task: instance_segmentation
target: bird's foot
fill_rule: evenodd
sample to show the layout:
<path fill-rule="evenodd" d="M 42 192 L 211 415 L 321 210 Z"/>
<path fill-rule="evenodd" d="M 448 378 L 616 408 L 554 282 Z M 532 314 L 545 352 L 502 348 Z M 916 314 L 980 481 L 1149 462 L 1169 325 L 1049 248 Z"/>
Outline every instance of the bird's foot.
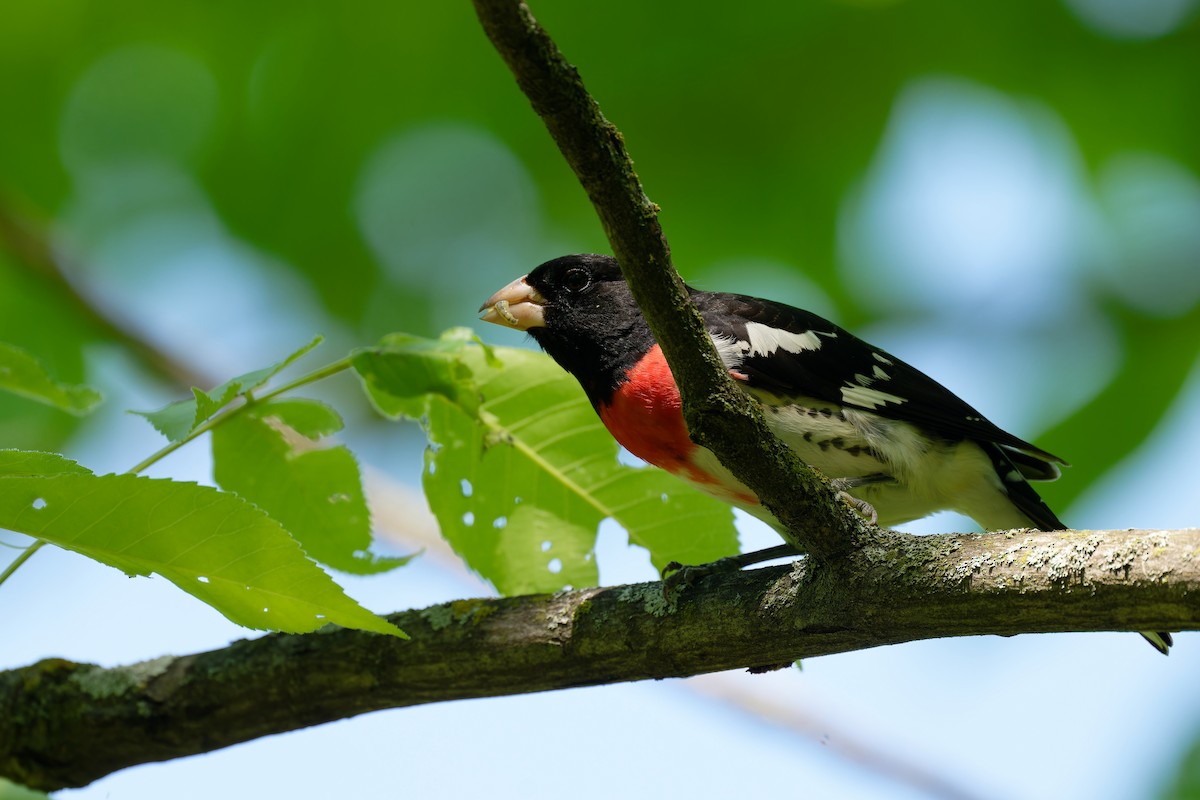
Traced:
<path fill-rule="evenodd" d="M 690 587 L 700 580 L 710 575 L 726 572 L 733 572 L 740 568 L 735 561 L 736 557 L 726 557 L 706 564 L 698 565 L 685 565 L 675 561 L 668 563 L 661 572 L 663 587 L 663 597 L 669 599 L 674 594 L 686 587 Z"/>
<path fill-rule="evenodd" d="M 858 513 L 873 525 L 878 522 L 878 514 L 874 506 L 865 500 L 851 495 L 848 491 L 861 487 L 880 483 L 895 482 L 894 477 L 884 474 L 876 474 L 858 477 L 848 477 L 831 480 L 830 484 L 835 490 L 840 498 L 848 504 Z"/>
<path fill-rule="evenodd" d="M 684 565 L 675 561 L 668 563 L 661 571 L 664 597 L 668 599 L 682 588 L 691 586 L 705 577 L 715 574 L 737 571 L 749 566 L 767 561 L 794 556 L 802 554 L 794 546 L 784 544 L 757 551 L 727 557 L 702 565 Z"/>
<path fill-rule="evenodd" d="M 877 523 L 878 519 L 878 514 L 875 508 L 868 502 L 852 495 L 845 491 L 838 491 L 838 497 L 848 504 L 861 516 L 873 525 Z"/>

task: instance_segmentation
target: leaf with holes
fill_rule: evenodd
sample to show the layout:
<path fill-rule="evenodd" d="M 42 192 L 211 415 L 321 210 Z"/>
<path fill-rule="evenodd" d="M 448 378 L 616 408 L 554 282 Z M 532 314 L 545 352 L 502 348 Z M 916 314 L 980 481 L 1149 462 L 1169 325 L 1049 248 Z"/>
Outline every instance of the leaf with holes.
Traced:
<path fill-rule="evenodd" d="M 128 475 L 96 475 L 59 455 L 0 450 L 0 527 L 23 533 L 87 556 L 133 575 L 159 574 L 224 614 L 233 622 L 253 628 L 307 633 L 328 623 L 393 635 L 404 635 L 398 629 L 348 598 L 324 571 L 304 555 L 299 545 L 272 517 L 237 496 L 194 484 Z"/>
<path fill-rule="evenodd" d="M 13 345 L 0 342 L 0 389 L 62 410 L 77 416 L 84 416 L 102 401 L 102 395 L 89 386 L 65 384 L 54 379 L 42 363 L 30 353 Z"/>
<path fill-rule="evenodd" d="M 371 516 L 364 496 L 358 462 L 346 447 L 329 443 L 321 438 L 342 429 L 342 421 L 335 410 L 318 401 L 298 399 L 255 404 L 213 429 L 214 478 L 221 487 L 251 501 L 285 526 L 311 557 L 335 569 L 356 574 L 374 574 L 406 564 L 411 557 L 382 557 L 367 552 L 371 542 Z"/>
<path fill-rule="evenodd" d="M 323 337 L 317 336 L 313 340 L 272 365 L 237 376 L 206 392 L 198 388 L 192 387 L 193 399 L 172 403 L 159 410 L 147 412 L 137 411 L 132 412 L 147 419 L 157 430 L 173 442 L 180 441 L 236 398 L 260 388 L 281 371 L 312 350 L 323 341 Z"/>
<path fill-rule="evenodd" d="M 730 508 L 657 469 L 625 466 L 617 460 L 618 446 L 601 424 L 576 382 L 545 355 L 520 349 L 465 346 L 439 354 L 439 375 L 455 374 L 461 389 L 431 391 L 420 405 L 413 402 L 413 386 L 428 386 L 430 347 L 413 356 L 403 347 L 385 346 L 355 364 L 377 405 L 388 406 L 391 397 L 411 416 L 421 415 L 430 440 L 425 459 L 424 487 L 447 540 L 470 566 L 507 594 L 595 584 L 599 578 L 593 551 L 599 523 L 610 517 L 626 529 L 631 542 L 647 548 L 657 568 L 674 559 L 698 564 L 737 552 L 738 545 Z"/>
<path fill-rule="evenodd" d="M 397 332 L 385 337 L 379 347 L 362 349 L 353 355 L 352 364 L 359 374 L 371 403 L 384 415 L 394 419 L 401 417 L 420 418 L 425 412 L 427 395 L 441 395 L 473 415 L 477 414 L 480 397 L 469 367 L 461 358 L 464 349 L 473 344 L 479 345 L 488 363 L 496 363 L 492 348 L 482 344 L 469 328 L 454 328 L 445 332 L 436 341 Z"/>

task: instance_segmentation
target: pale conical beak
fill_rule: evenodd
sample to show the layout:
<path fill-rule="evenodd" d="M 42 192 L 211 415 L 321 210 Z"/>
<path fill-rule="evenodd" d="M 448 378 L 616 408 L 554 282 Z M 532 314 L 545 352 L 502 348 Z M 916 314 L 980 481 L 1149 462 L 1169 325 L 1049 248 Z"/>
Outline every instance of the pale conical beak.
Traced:
<path fill-rule="evenodd" d="M 526 276 L 522 276 L 499 290 L 480 306 L 481 320 L 521 330 L 545 326 L 543 310 L 545 299 L 525 281 Z"/>

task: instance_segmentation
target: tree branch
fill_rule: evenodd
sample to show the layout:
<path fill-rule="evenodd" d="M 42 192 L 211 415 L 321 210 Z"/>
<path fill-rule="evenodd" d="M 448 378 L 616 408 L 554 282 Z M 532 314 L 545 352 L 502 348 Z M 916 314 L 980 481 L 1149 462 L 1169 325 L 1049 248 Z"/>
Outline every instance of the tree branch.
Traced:
<path fill-rule="evenodd" d="M 697 311 L 688 302 L 684 285 L 672 266 L 669 248 L 656 216 L 658 208 L 645 195 L 619 131 L 603 115 L 578 75 L 521 0 L 472 0 L 484 30 L 516 78 L 590 198 L 634 296 L 651 327 L 680 387 L 689 432 L 696 442 L 712 450 L 724 465 L 753 490 L 791 535 L 788 542 L 822 560 L 831 560 L 851 549 L 865 526 L 836 497 L 825 481 L 773 435 L 756 404 L 734 385 L 718 356 Z"/>
<path fill-rule="evenodd" d="M 250 739 L 386 708 L 654 678 L 679 677 L 742 667 L 769 668 L 809 657 L 936 637 L 1064 631 L 1200 629 L 1200 529 L 1175 531 L 1023 531 L 922 537 L 875 531 L 835 572 L 813 561 L 707 577 L 667 607 L 659 582 L 511 598 L 467 600 L 391 615 L 413 637 L 409 642 L 332 627 L 316 635 L 272 635 L 208 652 L 109 669 L 54 659 L 0 674 L 0 775 L 42 790 L 84 785 L 125 766 L 206 752 Z"/>
<path fill-rule="evenodd" d="M 152 342 L 131 331 L 114 320 L 73 284 L 62 264 L 62 257 L 55 253 L 45 222 L 9 192 L 0 191 L 0 248 L 12 254 L 16 265 L 23 267 L 30 276 L 49 286 L 72 312 L 92 326 L 98 335 L 123 345 L 159 378 L 185 389 L 195 386 L 213 386 L 216 382 L 165 352 Z"/>

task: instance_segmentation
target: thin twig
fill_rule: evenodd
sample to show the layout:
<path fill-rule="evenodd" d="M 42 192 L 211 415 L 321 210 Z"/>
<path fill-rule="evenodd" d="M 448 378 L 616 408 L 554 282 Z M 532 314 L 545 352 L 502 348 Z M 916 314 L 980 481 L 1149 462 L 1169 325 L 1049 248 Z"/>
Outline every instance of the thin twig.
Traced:
<path fill-rule="evenodd" d="M 657 218 L 657 206 L 646 197 L 618 129 L 605 118 L 574 67 L 570 64 L 520 0 L 473 0 L 485 32 L 514 75 L 594 205 L 630 288 L 658 341 L 680 388 L 691 438 L 708 448 L 759 497 L 786 529 L 790 544 L 826 562 L 850 551 L 864 530 L 861 521 L 837 500 L 825 481 L 776 438 L 767 426 L 758 406 L 730 381 L 698 313 L 688 301 L 685 287 L 671 264 L 669 247 Z"/>
<path fill-rule="evenodd" d="M 164 446 L 129 469 L 129 474 L 138 474 L 163 458 L 241 413 L 248 407 L 271 399 L 300 387 L 323 379 L 343 371 L 350 367 L 352 359 L 348 356 L 312 371 L 257 397 L 248 399 L 242 403 L 227 407 L 199 425 L 185 436 Z"/>

